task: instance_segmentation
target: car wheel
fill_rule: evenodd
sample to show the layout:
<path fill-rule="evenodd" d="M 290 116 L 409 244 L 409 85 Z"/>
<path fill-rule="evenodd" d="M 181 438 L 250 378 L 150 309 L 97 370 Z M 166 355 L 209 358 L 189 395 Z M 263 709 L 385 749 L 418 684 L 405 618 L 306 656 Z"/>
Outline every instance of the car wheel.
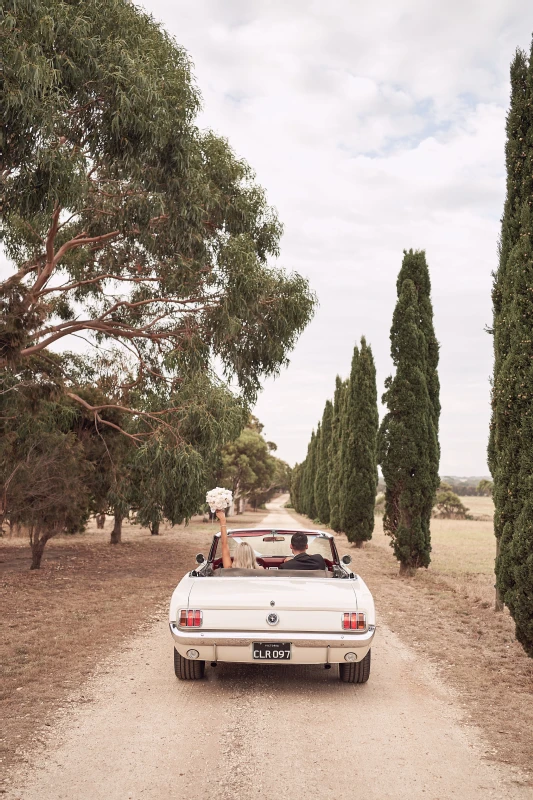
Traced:
<path fill-rule="evenodd" d="M 352 683 L 363 683 L 368 681 L 370 673 L 371 657 L 371 651 L 369 650 L 366 656 L 359 662 L 343 663 L 339 664 L 339 676 L 341 681 Z"/>
<path fill-rule="evenodd" d="M 181 656 L 178 651 L 174 647 L 174 667 L 176 676 L 182 680 L 197 680 L 204 677 L 205 667 L 205 661 L 188 659 Z"/>

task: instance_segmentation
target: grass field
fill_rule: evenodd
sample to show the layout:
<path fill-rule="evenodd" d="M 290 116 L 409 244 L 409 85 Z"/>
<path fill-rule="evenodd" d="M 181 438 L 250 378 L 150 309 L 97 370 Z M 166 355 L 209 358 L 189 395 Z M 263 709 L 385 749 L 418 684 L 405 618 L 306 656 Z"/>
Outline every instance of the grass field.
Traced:
<path fill-rule="evenodd" d="M 432 547 L 430 573 L 436 574 L 462 593 L 484 603 L 492 603 L 494 599 L 494 574 L 495 542 L 493 526 L 493 500 L 487 497 L 467 497 L 461 498 L 474 520 L 431 519 L 431 541 Z M 390 538 L 383 533 L 382 517 L 378 517 L 372 541 L 380 547 L 390 548 Z M 418 577 L 424 578 L 426 571 L 421 570 Z"/>
<path fill-rule="evenodd" d="M 476 520 L 431 520 L 432 560 L 428 569 L 421 569 L 411 578 L 400 578 L 398 563 L 393 554 L 389 538 L 383 534 L 382 518 L 377 516 L 373 539 L 358 550 L 348 543 L 343 533 L 334 535 L 340 553 L 350 553 L 354 571 L 361 574 L 375 597 L 379 625 L 382 619 L 407 644 L 428 659 L 450 687 L 465 710 L 464 723 L 481 728 L 486 742 L 486 757 L 517 766 L 531 773 L 533 762 L 533 739 L 531 725 L 533 714 L 533 663 L 516 640 L 513 622 L 506 608 L 501 614 L 494 611 L 494 561 L 495 543 L 491 519 L 493 510 L 491 500 L 486 498 L 464 497 L 464 502 Z M 307 527 L 325 528 L 300 516 L 291 510 L 291 515 L 302 520 Z"/>

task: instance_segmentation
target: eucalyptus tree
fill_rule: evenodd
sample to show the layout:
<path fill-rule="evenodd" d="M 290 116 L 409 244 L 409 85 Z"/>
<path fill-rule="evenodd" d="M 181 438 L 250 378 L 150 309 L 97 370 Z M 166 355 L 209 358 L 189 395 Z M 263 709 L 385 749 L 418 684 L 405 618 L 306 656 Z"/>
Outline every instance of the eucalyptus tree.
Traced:
<path fill-rule="evenodd" d="M 222 451 L 221 470 L 218 480 L 221 485 L 232 490 L 235 497 L 249 498 L 267 494 L 276 473 L 278 459 L 271 455 L 271 448 L 261 433 L 262 426 L 253 418 L 249 424 L 244 428 L 238 437 L 226 444 Z"/>
<path fill-rule="evenodd" d="M 11 525 L 22 526 L 28 531 L 32 554 L 31 569 L 39 569 L 46 543 L 54 536 L 63 531 L 73 532 L 81 529 L 89 517 L 91 500 L 90 489 L 93 467 L 85 458 L 84 449 L 74 430 L 76 416 L 79 411 L 64 397 L 59 382 L 58 357 L 51 356 L 46 370 L 39 372 L 39 386 L 34 383 L 35 369 L 27 369 L 17 380 L 10 375 L 5 376 L 0 391 L 0 493 L 2 517 L 9 520 Z"/>
<path fill-rule="evenodd" d="M 237 435 L 235 419 L 242 428 L 246 405 L 254 401 L 262 379 L 278 372 L 313 312 L 315 300 L 305 279 L 271 265 L 278 253 L 282 227 L 249 166 L 235 155 L 226 140 L 194 124 L 202 100 L 195 86 L 188 54 L 155 21 L 127 0 L 89 0 L 83 3 L 44 0 L 28 3 L 5 0 L 0 17 L 3 62 L 0 89 L 0 174 L 1 238 L 13 271 L 0 282 L 0 368 L 5 386 L 39 385 L 54 347 L 66 348 L 75 336 L 87 340 L 96 355 L 83 357 L 92 376 L 81 380 L 68 357 L 53 362 L 62 375 L 56 380 L 67 406 L 91 418 L 95 429 L 122 433 L 136 451 L 117 461 L 106 493 L 115 515 L 114 539 L 120 537 L 120 521 L 129 504 L 131 469 L 156 491 L 150 519 L 175 492 L 180 501 L 170 509 L 173 520 L 195 512 L 211 465 L 212 452 Z M 234 396 L 215 377 L 212 364 L 220 364 L 224 379 L 233 380 Z M 163 468 L 171 483 L 162 496 L 157 478 Z M 106 475 L 97 494 L 105 496 Z"/>
<path fill-rule="evenodd" d="M 51 345 L 61 344 L 74 335 L 86 337 L 112 358 L 128 358 L 135 383 L 172 376 L 183 380 L 191 370 L 207 370 L 213 356 L 220 360 L 226 377 L 234 377 L 245 399 L 253 401 L 263 376 L 276 373 L 313 313 L 314 299 L 304 278 L 271 267 L 268 260 L 278 255 L 281 226 L 248 164 L 237 158 L 225 140 L 194 125 L 200 102 L 187 53 L 153 19 L 126 0 L 88 0 L 82 4 L 51 0 L 23 3 L 7 0 L 2 9 L 3 78 L 0 89 L 3 114 L 0 122 L 2 239 L 13 270 L 0 284 L 0 367 L 6 368 L 47 353 Z M 109 408 L 119 406 L 144 421 L 146 433 L 160 429 L 159 410 L 132 409 L 124 389 L 110 402 L 90 407 L 99 425 L 107 425 Z M 68 397 L 87 407 L 74 386 L 66 386 Z"/>

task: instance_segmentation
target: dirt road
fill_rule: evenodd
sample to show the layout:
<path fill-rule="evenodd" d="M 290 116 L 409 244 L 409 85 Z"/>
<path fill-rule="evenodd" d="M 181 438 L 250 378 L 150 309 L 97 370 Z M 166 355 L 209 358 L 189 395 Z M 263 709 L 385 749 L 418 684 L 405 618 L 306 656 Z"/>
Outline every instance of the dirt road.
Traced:
<path fill-rule="evenodd" d="M 5 796 L 12 800 L 140 800 L 278 798 L 300 800 L 306 796 L 315 800 L 343 796 L 368 800 L 488 800 L 532 800 L 532 790 L 516 782 L 517 774 L 482 760 L 483 743 L 461 725 L 461 710 L 431 669 L 378 620 L 370 681 L 363 686 L 341 684 L 334 669 L 219 665 L 207 670 L 207 680 L 195 683 L 178 682 L 172 670 L 172 642 L 164 616 L 148 632 L 135 638 L 135 620 L 129 648 L 105 663 L 83 689 L 83 697 L 51 732 L 47 758 L 28 765 L 26 775 Z M 279 504 L 272 503 L 266 525 L 294 527 L 294 522 Z"/>

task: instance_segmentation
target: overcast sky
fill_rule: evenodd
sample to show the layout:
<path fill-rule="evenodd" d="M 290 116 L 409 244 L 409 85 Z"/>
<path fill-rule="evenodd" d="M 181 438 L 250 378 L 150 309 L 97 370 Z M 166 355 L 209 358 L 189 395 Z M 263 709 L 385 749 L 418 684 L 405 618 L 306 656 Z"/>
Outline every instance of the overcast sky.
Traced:
<path fill-rule="evenodd" d="M 404 248 L 426 249 L 431 274 L 436 332 L 441 345 L 441 474 L 485 475 L 493 343 L 484 329 L 491 321 L 491 273 L 496 264 L 499 224 L 504 196 L 504 124 L 509 95 L 508 66 L 517 46 L 528 49 L 533 28 L 533 4 L 528 0 L 453 0 L 440 4 L 419 0 L 382 0 L 381 4 L 338 0 L 145 0 L 144 5 L 190 52 L 205 105 L 199 124 L 228 137 L 235 150 L 252 165 L 285 226 L 280 264 L 307 276 L 321 303 L 315 318 L 301 338 L 280 378 L 267 382 L 256 409 L 268 438 L 278 443 L 278 455 L 292 463 L 303 459 L 311 432 L 333 392 L 335 374 L 347 375 L 354 343 L 364 334 L 372 345 L 377 367 L 379 395 L 390 371 L 389 332 L 395 300 L 395 283 Z"/>
<path fill-rule="evenodd" d="M 327 397 L 332 397 L 336 373 L 347 376 L 354 344 L 364 334 L 374 350 L 380 397 L 390 368 L 389 331 L 396 298 L 396 281 L 404 248 L 426 249 L 432 282 L 436 332 L 441 346 L 441 475 L 487 475 L 486 446 L 488 436 L 492 342 L 484 327 L 491 324 L 491 274 L 497 264 L 497 245 L 505 186 L 504 163 L 505 117 L 509 99 L 508 67 L 517 46 L 528 49 L 533 28 L 532 0 L 451 0 L 442 5 L 424 0 L 382 0 L 381 4 L 336 0 L 146 0 L 142 3 L 190 53 L 205 104 L 199 123 L 228 138 L 236 152 L 252 165 L 285 226 L 279 265 L 307 276 L 320 301 L 319 310 L 292 353 L 290 366 L 275 380 L 268 380 L 254 411 L 265 425 L 265 436 L 278 444 L 278 455 L 292 464 L 302 459 Z"/>

